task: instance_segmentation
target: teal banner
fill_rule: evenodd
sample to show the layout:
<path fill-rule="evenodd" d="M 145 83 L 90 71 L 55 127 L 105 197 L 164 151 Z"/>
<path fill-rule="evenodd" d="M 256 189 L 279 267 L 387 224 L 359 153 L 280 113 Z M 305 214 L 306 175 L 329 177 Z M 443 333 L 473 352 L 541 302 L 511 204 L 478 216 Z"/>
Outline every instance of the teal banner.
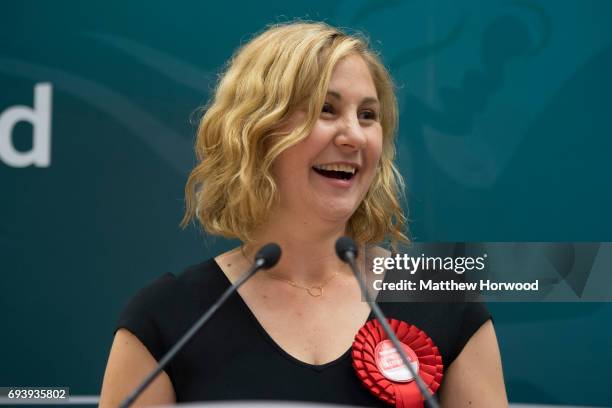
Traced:
<path fill-rule="evenodd" d="M 235 242 L 207 236 L 196 228 L 180 229 L 184 183 L 194 163 L 193 144 L 197 119 L 226 61 L 236 48 L 271 23 L 303 19 L 315 20 L 366 33 L 396 81 L 400 110 L 397 163 L 407 183 L 406 208 L 411 238 L 418 242 L 611 242 L 612 234 L 612 2 L 532 0 L 314 1 L 225 2 L 79 1 L 4 1 L 0 7 L 0 323 L 0 387 L 69 387 L 71 397 L 98 395 L 117 317 L 129 298 L 140 288 L 166 272 L 177 272 L 234 246 Z M 612 407 L 609 370 L 612 365 L 612 304 L 604 302 L 510 303 L 490 303 L 501 351 L 510 402 Z"/>

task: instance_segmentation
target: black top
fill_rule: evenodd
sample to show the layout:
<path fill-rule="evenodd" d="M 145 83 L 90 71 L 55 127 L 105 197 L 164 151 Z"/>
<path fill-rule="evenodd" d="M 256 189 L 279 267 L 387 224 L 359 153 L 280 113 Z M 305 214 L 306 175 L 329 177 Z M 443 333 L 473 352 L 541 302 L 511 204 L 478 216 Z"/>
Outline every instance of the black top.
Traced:
<path fill-rule="evenodd" d="M 173 384 L 178 402 L 221 400 L 285 400 L 321 402 L 366 406 L 388 406 L 364 388 L 353 369 L 350 348 L 338 359 L 323 365 L 312 365 L 296 359 L 284 351 L 265 331 L 239 294 L 235 294 L 226 302 L 203 328 L 165 369 Z M 178 276 L 167 273 L 138 292 L 121 314 L 117 328 L 125 328 L 135 335 L 158 361 L 201 315 L 231 284 L 217 263 L 212 259 L 187 269 Z M 426 303 L 398 302 L 378 304 L 387 317 L 402 320 L 416 326 L 427 333 L 438 347 L 446 370 L 457 356 L 472 335 L 491 316 L 482 303 Z"/>

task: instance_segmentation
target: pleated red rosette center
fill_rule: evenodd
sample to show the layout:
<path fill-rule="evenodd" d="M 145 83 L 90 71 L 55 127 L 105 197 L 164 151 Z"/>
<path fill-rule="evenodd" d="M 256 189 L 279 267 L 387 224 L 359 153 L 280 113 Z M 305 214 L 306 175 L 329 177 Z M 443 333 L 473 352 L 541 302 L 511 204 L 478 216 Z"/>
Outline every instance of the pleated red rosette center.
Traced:
<path fill-rule="evenodd" d="M 358 376 L 366 388 L 373 394 L 389 404 L 401 408 L 420 408 L 424 406 L 423 398 L 420 393 L 416 383 L 402 362 L 398 360 L 399 356 L 393 347 L 379 322 L 374 319 L 367 322 L 359 331 L 355 337 L 352 347 L 353 366 Z M 389 324 L 401 343 L 413 366 L 432 394 L 439 388 L 443 374 L 443 368 L 442 359 L 438 349 L 427 334 L 415 326 L 396 319 L 388 319 Z"/>

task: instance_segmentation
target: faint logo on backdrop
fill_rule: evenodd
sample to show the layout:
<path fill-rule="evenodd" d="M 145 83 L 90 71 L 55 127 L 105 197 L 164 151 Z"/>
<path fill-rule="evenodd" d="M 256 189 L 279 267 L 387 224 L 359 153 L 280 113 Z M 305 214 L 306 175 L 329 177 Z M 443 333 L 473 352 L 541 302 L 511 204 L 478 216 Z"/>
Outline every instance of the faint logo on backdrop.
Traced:
<path fill-rule="evenodd" d="M 386 2 L 365 0 L 358 2 L 343 2 L 337 8 L 337 19 L 351 27 L 363 26 L 385 44 L 385 58 L 397 78 L 414 78 L 415 82 L 400 85 L 399 93 L 402 122 L 402 136 L 408 136 L 405 144 L 399 146 L 404 156 L 409 158 L 413 169 L 435 168 L 454 181 L 473 188 L 487 188 L 494 184 L 516 151 L 526 130 L 525 111 L 518 106 L 499 105 L 494 96 L 507 88 L 510 64 L 515 61 L 536 56 L 548 46 L 551 30 L 550 17 L 538 3 L 530 0 L 478 3 L 479 9 L 470 11 L 470 5 L 456 6 L 456 2 L 417 3 L 397 0 Z M 457 85 L 445 85 L 440 82 L 449 78 L 459 80 Z M 428 152 L 428 157 L 415 157 L 412 152 Z M 480 44 L 475 43 L 473 34 L 480 30 Z M 455 53 L 462 50 L 459 58 L 443 57 Z M 456 74 L 449 74 L 448 70 L 450 63 Z M 401 31 L 388 27 L 401 26 Z"/>
<path fill-rule="evenodd" d="M 19 168 L 31 166 L 40 167 L 49 167 L 51 163 L 51 133 L 52 111 L 52 85 L 48 83 L 37 83 L 34 88 L 33 107 L 18 105 L 7 108 L 0 112 L 0 161 L 9 166 Z M 31 148 L 26 151 L 21 150 L 16 147 L 13 136 L 13 132 L 17 124 L 22 122 L 29 123 L 32 127 L 32 141 Z"/>

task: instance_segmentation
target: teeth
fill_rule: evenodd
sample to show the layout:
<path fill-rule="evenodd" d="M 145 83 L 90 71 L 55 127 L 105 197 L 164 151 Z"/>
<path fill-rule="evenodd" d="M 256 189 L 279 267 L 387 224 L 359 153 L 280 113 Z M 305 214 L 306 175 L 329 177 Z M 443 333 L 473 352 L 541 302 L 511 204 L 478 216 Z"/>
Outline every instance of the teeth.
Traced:
<path fill-rule="evenodd" d="M 353 166 L 346 164 L 322 164 L 324 165 L 319 165 L 313 166 L 316 168 L 321 170 L 332 171 L 339 171 L 346 172 L 352 174 L 354 174 L 356 170 Z"/>

